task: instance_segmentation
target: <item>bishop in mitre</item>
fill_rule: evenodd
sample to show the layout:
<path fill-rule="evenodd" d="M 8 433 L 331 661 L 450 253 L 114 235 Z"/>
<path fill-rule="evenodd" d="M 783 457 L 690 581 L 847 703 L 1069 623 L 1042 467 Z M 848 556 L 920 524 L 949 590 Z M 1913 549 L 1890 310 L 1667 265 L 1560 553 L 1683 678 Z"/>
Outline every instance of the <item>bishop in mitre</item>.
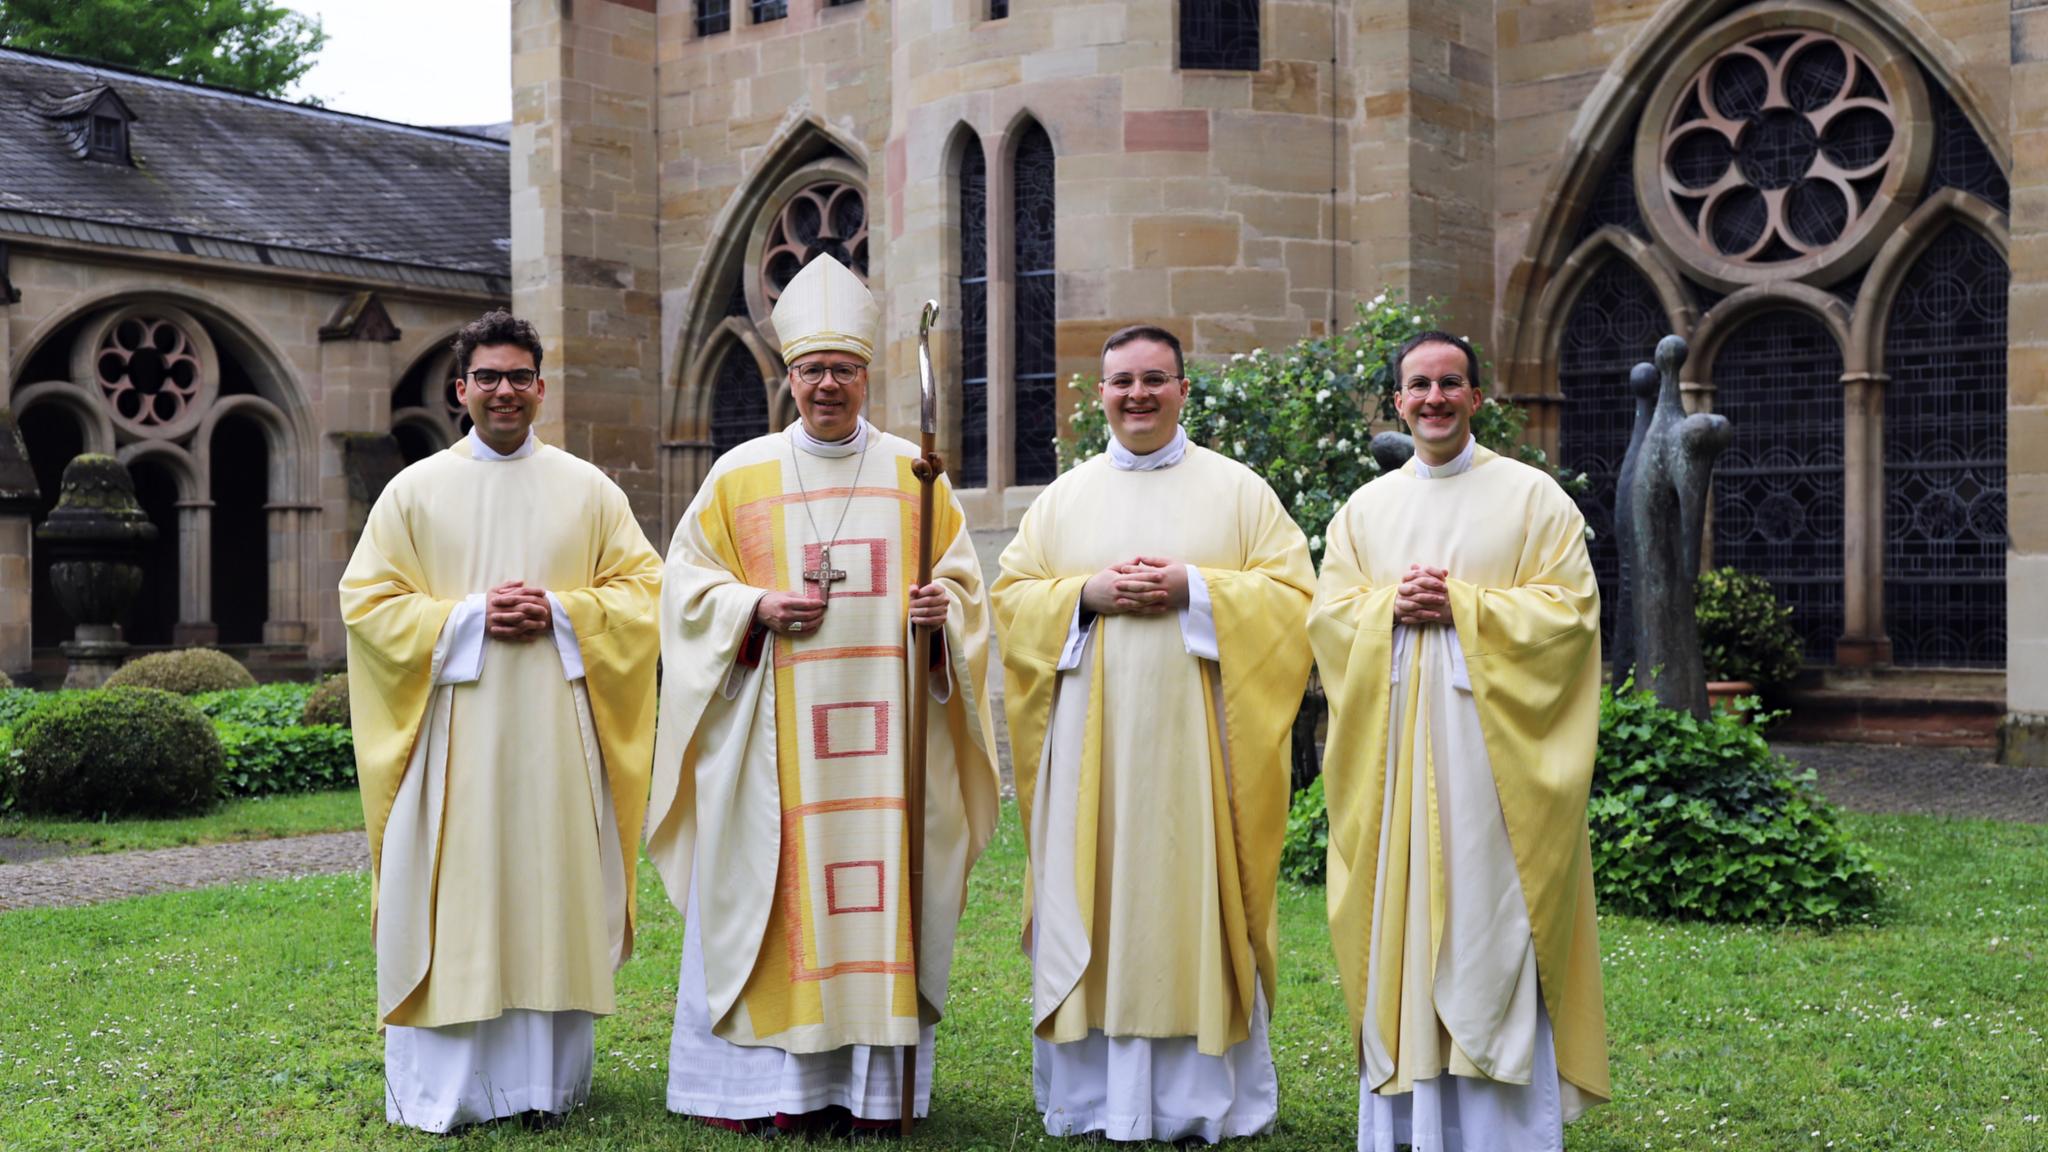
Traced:
<path fill-rule="evenodd" d="M 1414 459 L 1358 490 L 1333 521 L 1309 629 L 1331 710 L 1324 775 L 1330 826 L 1327 896 L 1333 939 L 1360 1061 L 1359 1152 L 1391 1152 L 1403 1145 L 1454 1152 L 1563 1152 L 1562 1126 L 1610 1094 L 1586 810 L 1598 731 L 1600 676 L 1598 595 L 1579 510 L 1549 475 L 1477 445 L 1470 422 L 1482 401 L 1476 356 L 1462 340 L 1435 331 L 1415 337 L 1398 355 L 1398 410 L 1415 435 Z"/>
<path fill-rule="evenodd" d="M 1190 442 L 1178 422 L 1188 391 L 1179 340 L 1165 329 L 1139 325 L 1112 334 L 1104 349 L 1100 396 L 1112 435 L 1106 452 L 1076 466 L 1037 497 L 1003 556 L 995 597 L 1017 789 L 1031 857 L 1026 946 L 1033 960 L 1034 1091 L 1048 1133 L 1136 1140 L 1223 1139 L 1267 1132 L 1276 1120 L 1279 1092 L 1267 1034 L 1277 969 L 1276 879 L 1289 802 L 1290 734 L 1311 664 L 1303 623 L 1314 580 L 1305 538 L 1269 487 L 1245 466 Z"/>
<path fill-rule="evenodd" d="M 614 1011 L 613 971 L 633 950 L 634 874 L 653 740 L 659 563 L 620 489 L 593 466 L 539 440 L 530 429 L 545 394 L 540 342 L 531 324 L 496 311 L 463 328 L 455 340 L 459 395 L 475 425 L 467 437 L 398 474 L 379 496 L 341 581 L 355 747 L 370 845 L 379 1020 L 386 1028 L 386 1113 L 391 1122 L 435 1132 L 513 1115 L 550 1122 L 587 1098 L 593 1059 L 593 1017 Z"/>
<path fill-rule="evenodd" d="M 917 1046 L 917 1114 L 927 1108 L 934 1026 L 944 1012 L 955 929 L 964 906 L 967 874 L 989 839 L 999 803 L 985 677 L 988 616 L 981 572 L 959 504 L 942 478 L 935 496 L 933 581 L 916 587 L 919 486 L 911 471 L 919 449 L 862 418 L 879 329 L 876 301 L 859 278 L 829 255 L 818 256 L 788 283 L 771 316 L 800 420 L 718 458 L 677 527 L 667 557 L 661 610 L 664 669 L 648 847 L 686 924 L 666 1101 L 670 1110 L 739 1128 L 892 1125 L 900 1115 L 899 1047 Z M 919 627 L 933 632 L 919 949 L 911 956 L 904 793 L 910 683 L 906 658 Z"/>

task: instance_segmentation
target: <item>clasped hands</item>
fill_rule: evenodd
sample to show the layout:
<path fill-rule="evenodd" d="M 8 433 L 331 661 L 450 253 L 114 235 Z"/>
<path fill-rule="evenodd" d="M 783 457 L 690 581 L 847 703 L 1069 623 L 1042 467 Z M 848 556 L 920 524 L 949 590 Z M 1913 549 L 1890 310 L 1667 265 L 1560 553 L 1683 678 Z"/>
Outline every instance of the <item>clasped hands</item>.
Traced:
<path fill-rule="evenodd" d="M 486 596 L 486 620 L 488 637 L 495 640 L 524 642 L 551 632 L 553 626 L 551 605 L 545 590 L 526 587 L 523 581 L 511 580 L 492 588 Z"/>
<path fill-rule="evenodd" d="M 1413 563 L 1398 587 L 1394 607 L 1395 624 L 1408 625 L 1452 624 L 1447 584 L 1448 574 L 1446 569 Z"/>
<path fill-rule="evenodd" d="M 784 635 L 816 633 L 829 602 L 812 596 L 807 589 L 804 593 L 770 591 L 762 595 L 756 604 L 755 620 L 771 630 Z M 907 605 L 912 624 L 933 631 L 944 626 L 952 599 L 944 586 L 936 583 L 911 587 Z"/>
<path fill-rule="evenodd" d="M 1098 615 L 1159 615 L 1187 608 L 1189 601 L 1188 571 L 1183 563 L 1163 558 L 1139 556 L 1129 561 L 1109 566 L 1088 579 L 1082 590 L 1081 603 L 1083 608 Z"/>

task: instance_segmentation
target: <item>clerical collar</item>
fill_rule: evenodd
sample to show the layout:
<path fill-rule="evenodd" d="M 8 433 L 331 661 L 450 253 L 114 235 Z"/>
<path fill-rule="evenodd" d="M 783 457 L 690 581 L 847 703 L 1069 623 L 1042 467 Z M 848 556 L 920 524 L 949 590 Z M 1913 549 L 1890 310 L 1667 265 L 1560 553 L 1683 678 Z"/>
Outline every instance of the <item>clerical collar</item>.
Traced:
<path fill-rule="evenodd" d="M 536 434 L 530 427 L 527 439 L 510 454 L 500 454 L 483 441 L 473 427 L 467 437 L 470 443 L 471 455 L 475 459 L 493 462 L 508 462 L 526 458 L 534 454 L 541 445 Z"/>
<path fill-rule="evenodd" d="M 1477 445 L 1476 437 L 1468 435 L 1466 443 L 1459 455 L 1445 464 L 1433 466 L 1426 464 L 1419 455 L 1412 458 L 1412 462 L 1417 475 L 1424 478 L 1447 478 L 1461 474 L 1469 470 L 1473 466 Z"/>
<path fill-rule="evenodd" d="M 856 455 L 863 451 L 871 426 L 862 418 L 855 432 L 843 440 L 832 442 L 820 440 L 810 434 L 800 418 L 790 425 L 788 432 L 794 443 L 809 454 L 829 458 L 841 458 Z"/>
<path fill-rule="evenodd" d="M 1112 434 L 1109 439 L 1107 454 L 1112 467 L 1121 471 L 1151 471 L 1169 468 L 1181 462 L 1187 452 L 1188 442 L 1184 430 L 1177 427 L 1173 440 L 1163 447 L 1151 453 L 1140 455 L 1131 452 Z"/>

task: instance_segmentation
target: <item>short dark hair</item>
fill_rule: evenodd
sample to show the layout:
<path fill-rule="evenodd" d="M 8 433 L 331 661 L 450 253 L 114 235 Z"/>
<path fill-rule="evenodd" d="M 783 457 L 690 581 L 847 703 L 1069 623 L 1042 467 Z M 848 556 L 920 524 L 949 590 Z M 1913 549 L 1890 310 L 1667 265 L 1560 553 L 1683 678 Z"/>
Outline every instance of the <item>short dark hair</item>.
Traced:
<path fill-rule="evenodd" d="M 1102 354 L 1105 358 L 1109 351 L 1135 341 L 1142 340 L 1166 345 L 1173 351 L 1176 364 L 1176 377 L 1185 377 L 1185 362 L 1181 343 L 1177 336 L 1163 327 L 1145 324 L 1125 326 L 1111 334 L 1103 346 Z"/>
<path fill-rule="evenodd" d="M 540 369 L 542 361 L 542 346 L 537 331 L 531 323 L 501 309 L 488 312 L 463 327 L 455 337 L 452 346 L 456 358 L 458 375 L 467 375 L 473 352 L 479 347 L 508 345 L 521 347 L 530 352 L 536 372 Z"/>
<path fill-rule="evenodd" d="M 1401 385 L 1401 365 L 1409 354 L 1420 347 L 1431 344 L 1445 344 L 1455 347 L 1465 355 L 1468 367 L 1467 375 L 1469 384 L 1476 389 L 1484 388 L 1477 353 L 1466 340 L 1440 330 L 1431 329 L 1415 335 L 1398 347 L 1389 366 L 1390 376 L 1398 390 Z"/>

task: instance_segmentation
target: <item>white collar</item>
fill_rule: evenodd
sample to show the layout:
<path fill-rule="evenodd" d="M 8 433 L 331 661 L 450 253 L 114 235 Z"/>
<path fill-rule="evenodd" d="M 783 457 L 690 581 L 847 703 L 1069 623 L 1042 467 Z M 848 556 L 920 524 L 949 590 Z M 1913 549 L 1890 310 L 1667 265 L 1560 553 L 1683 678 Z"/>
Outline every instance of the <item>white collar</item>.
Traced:
<path fill-rule="evenodd" d="M 1424 478 L 1446 478 L 1458 475 L 1470 470 L 1474 462 L 1477 445 L 1476 437 L 1468 434 L 1466 444 L 1458 456 L 1445 464 L 1433 466 L 1426 464 L 1418 454 L 1412 458 L 1416 474 Z"/>
<path fill-rule="evenodd" d="M 500 454 L 483 441 L 473 428 L 467 436 L 471 446 L 471 456 L 476 459 L 493 462 L 506 462 L 524 459 L 534 454 L 541 446 L 536 434 L 530 427 L 528 436 L 521 446 L 509 454 Z"/>
<path fill-rule="evenodd" d="M 1163 447 L 1148 454 L 1140 455 L 1133 453 L 1112 434 L 1109 439 L 1107 454 L 1112 467 L 1121 471 L 1149 471 L 1166 469 L 1178 464 L 1185 456 L 1188 446 L 1188 441 L 1183 429 L 1177 428 L 1173 440 Z"/>
<path fill-rule="evenodd" d="M 860 454 L 865 448 L 871 425 L 862 417 L 856 431 L 844 440 L 833 442 L 821 441 L 810 434 L 800 418 L 792 423 L 787 430 L 793 442 L 809 454 L 829 458 L 842 458 Z"/>

